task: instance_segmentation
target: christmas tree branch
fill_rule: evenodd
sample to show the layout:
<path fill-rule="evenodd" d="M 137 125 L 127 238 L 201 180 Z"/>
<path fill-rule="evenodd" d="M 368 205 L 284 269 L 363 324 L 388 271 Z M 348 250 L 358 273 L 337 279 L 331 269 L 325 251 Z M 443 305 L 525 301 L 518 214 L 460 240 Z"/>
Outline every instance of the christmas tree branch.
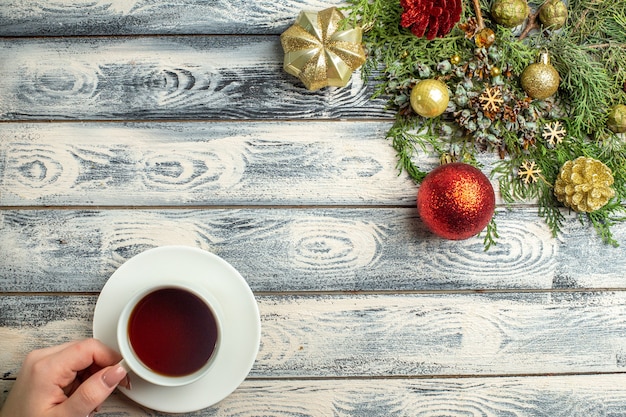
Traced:
<path fill-rule="evenodd" d="M 499 180 L 501 197 L 508 205 L 520 200 L 535 201 L 538 206 L 538 215 L 544 218 L 554 236 L 558 234 L 565 220 L 561 205 L 554 195 L 553 185 L 563 164 L 582 156 L 600 160 L 612 171 L 616 198 L 595 213 L 579 215 L 591 222 L 605 242 L 615 244 L 610 228 L 617 221 L 625 220 L 623 203 L 626 199 L 626 143 L 608 129 L 606 122 L 610 106 L 626 102 L 626 1 L 572 0 L 567 1 L 568 20 L 561 30 L 537 31 L 539 10 L 544 4 L 542 0 L 531 0 L 534 10 L 522 34 L 491 21 L 492 16 L 483 13 L 494 0 L 463 0 L 462 25 L 458 25 L 446 36 L 429 40 L 417 37 L 399 24 L 403 10 L 399 0 L 349 0 L 350 20 L 368 27 L 363 39 L 370 56 L 364 73 L 378 72 L 376 94 L 388 98 L 388 107 L 397 111 L 397 119 L 387 135 L 397 153 L 398 167 L 419 184 L 428 172 L 416 165 L 418 154 L 425 153 L 476 164 L 476 153 L 484 151 L 495 152 L 503 158 L 490 172 Z M 531 100 L 520 86 L 521 73 L 538 57 L 539 48 L 548 50 L 560 77 L 559 89 L 554 96 L 544 100 Z M 448 106 L 443 115 L 430 120 L 417 115 L 410 105 L 411 90 L 420 80 L 433 78 L 445 82 L 451 94 Z M 555 121 L 562 122 L 566 132 L 561 142 L 548 144 L 542 130 Z M 493 29 L 497 41 L 491 46 L 477 47 L 474 36 L 481 28 Z M 488 108 L 481 99 L 487 93 L 501 92 L 502 103 Z M 497 234 L 494 220 L 487 228 L 484 242 L 486 249 L 496 242 Z"/>

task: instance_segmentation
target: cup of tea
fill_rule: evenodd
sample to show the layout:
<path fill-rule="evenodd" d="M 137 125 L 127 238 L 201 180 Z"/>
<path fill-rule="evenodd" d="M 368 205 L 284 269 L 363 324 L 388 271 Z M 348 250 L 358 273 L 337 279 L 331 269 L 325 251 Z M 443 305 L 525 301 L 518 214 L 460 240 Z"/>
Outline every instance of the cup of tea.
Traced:
<path fill-rule="evenodd" d="M 176 284 L 147 288 L 135 294 L 125 306 L 118 321 L 117 336 L 120 352 L 127 366 L 139 377 L 151 383 L 162 386 L 180 386 L 192 383 L 206 374 L 211 367 L 220 348 L 220 341 L 222 317 L 218 303 L 209 292 L 191 284 L 177 283 Z"/>

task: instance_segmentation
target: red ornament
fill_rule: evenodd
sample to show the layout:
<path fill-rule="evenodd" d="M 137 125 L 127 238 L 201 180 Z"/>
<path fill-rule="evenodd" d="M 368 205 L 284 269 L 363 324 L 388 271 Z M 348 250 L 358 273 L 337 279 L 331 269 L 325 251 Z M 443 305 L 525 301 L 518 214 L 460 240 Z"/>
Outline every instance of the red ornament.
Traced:
<path fill-rule="evenodd" d="M 404 10 L 404 12 L 401 17 L 401 23 L 402 27 L 410 27 L 412 33 L 418 37 L 422 37 L 428 32 L 426 36 L 429 41 L 437 37 L 442 37 L 449 33 L 457 22 L 460 20 L 462 9 L 462 0 L 401 0 L 400 3 Z"/>
<path fill-rule="evenodd" d="M 489 179 L 478 169 L 470 165 L 458 162 L 441 165 L 429 173 L 422 182 L 419 188 L 417 198 L 417 206 L 420 217 L 429 230 L 440 237 L 453 240 L 466 239 L 477 234 L 485 228 L 492 218 L 495 208 L 495 194 Z"/>

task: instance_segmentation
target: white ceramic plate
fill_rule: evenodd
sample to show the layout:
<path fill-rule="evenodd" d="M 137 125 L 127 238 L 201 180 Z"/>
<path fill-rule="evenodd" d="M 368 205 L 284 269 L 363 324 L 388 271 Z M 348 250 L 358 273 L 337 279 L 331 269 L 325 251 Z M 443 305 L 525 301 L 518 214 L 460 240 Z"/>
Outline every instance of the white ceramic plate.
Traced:
<path fill-rule="evenodd" d="M 260 316 L 255 298 L 247 283 L 233 267 L 218 256 L 196 248 L 180 246 L 164 246 L 145 251 L 130 259 L 114 272 L 101 291 L 95 309 L 93 323 L 93 336 L 118 351 L 116 331 L 117 321 L 124 306 L 136 292 L 149 286 L 175 283 L 180 280 L 200 283 L 208 289 L 220 304 L 224 316 L 222 345 L 216 356 L 214 366 L 199 380 L 184 387 L 164 387 L 151 384 L 131 374 L 132 390 L 120 389 L 123 393 L 136 402 L 151 409 L 171 413 L 183 413 L 195 411 L 208 407 L 220 401 L 233 392 L 247 376 L 256 358 L 260 342 Z"/>

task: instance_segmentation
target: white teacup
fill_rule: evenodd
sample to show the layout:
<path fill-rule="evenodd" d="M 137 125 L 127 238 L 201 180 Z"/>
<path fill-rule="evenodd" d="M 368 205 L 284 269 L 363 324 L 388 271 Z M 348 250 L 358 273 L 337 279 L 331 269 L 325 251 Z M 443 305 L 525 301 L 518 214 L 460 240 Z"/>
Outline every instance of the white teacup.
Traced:
<path fill-rule="evenodd" d="M 192 383 L 205 375 L 213 364 L 220 348 L 222 315 L 219 304 L 211 294 L 202 288 L 189 283 L 176 283 L 174 284 L 147 288 L 135 294 L 123 309 L 118 321 L 117 336 L 120 352 L 127 366 L 139 377 L 153 384 L 164 386 L 180 386 Z"/>

